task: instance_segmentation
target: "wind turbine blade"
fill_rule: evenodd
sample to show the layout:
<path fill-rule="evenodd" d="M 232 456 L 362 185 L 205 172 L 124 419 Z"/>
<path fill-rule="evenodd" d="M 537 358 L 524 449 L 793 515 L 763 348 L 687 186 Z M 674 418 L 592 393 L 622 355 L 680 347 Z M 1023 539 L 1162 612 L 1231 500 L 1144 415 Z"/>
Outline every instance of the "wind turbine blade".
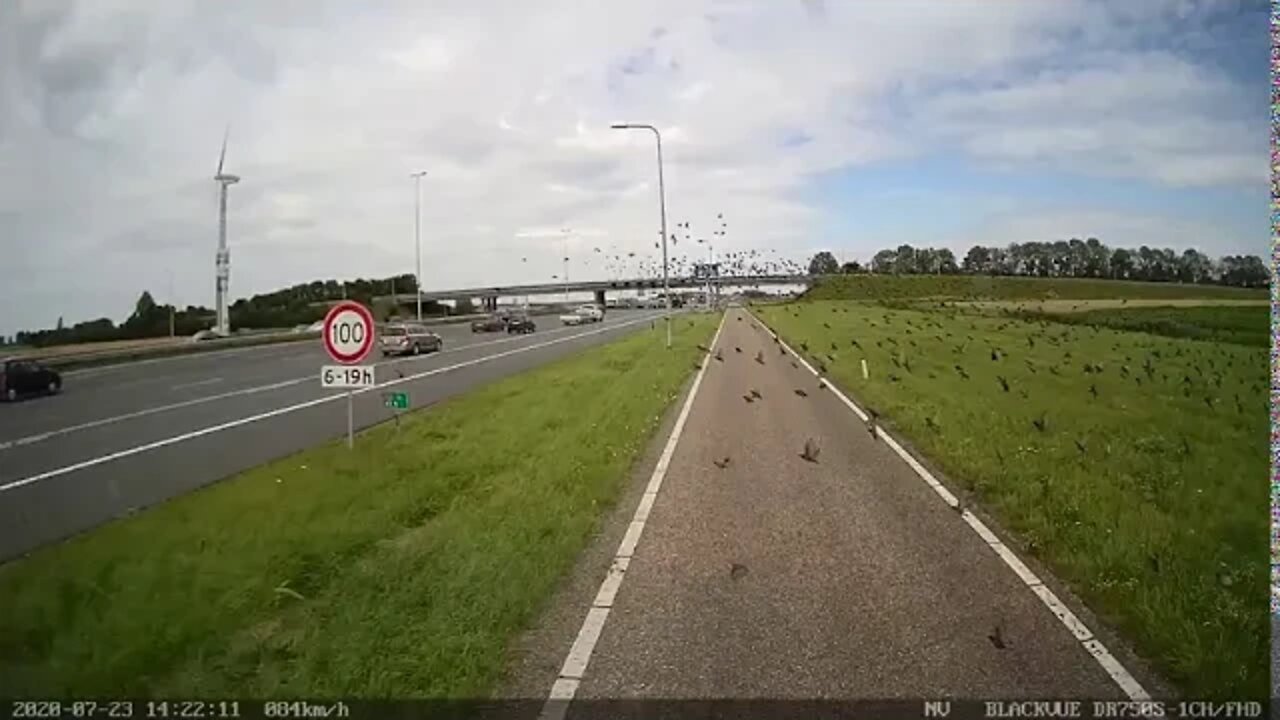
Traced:
<path fill-rule="evenodd" d="M 229 132 L 229 123 L 224 130 L 224 137 L 221 149 L 219 161 L 217 169 L 216 176 L 220 176 L 222 175 L 226 149 Z"/>

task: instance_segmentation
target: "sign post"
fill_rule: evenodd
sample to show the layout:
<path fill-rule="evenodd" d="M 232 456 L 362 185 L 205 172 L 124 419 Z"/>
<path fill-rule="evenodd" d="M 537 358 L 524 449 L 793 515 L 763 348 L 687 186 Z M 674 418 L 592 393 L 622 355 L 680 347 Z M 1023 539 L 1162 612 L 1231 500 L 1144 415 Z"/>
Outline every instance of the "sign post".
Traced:
<path fill-rule="evenodd" d="M 353 396 L 355 388 L 370 388 L 376 386 L 373 366 L 359 365 L 373 348 L 375 332 L 373 317 L 368 308 L 357 302 L 344 300 L 331 308 L 324 318 L 322 339 L 326 350 L 331 359 L 341 364 L 337 366 L 323 366 L 321 374 L 322 386 L 326 388 L 347 388 L 347 444 L 350 449 L 354 444 Z"/>
<path fill-rule="evenodd" d="M 382 395 L 385 407 L 392 409 L 397 432 L 399 432 L 401 411 L 407 410 L 409 406 L 409 397 L 407 392 L 384 392 Z"/>

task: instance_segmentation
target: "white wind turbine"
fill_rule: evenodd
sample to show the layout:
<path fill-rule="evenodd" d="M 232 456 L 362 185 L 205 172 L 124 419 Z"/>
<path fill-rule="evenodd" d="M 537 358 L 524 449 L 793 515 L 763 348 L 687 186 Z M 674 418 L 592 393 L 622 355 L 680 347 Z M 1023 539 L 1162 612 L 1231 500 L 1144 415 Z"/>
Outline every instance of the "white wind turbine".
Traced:
<path fill-rule="evenodd" d="M 230 256 L 226 238 L 228 186 L 239 182 L 240 176 L 223 173 L 229 126 L 225 132 L 216 173 L 214 179 L 219 185 L 219 227 L 218 246 L 215 263 L 216 313 L 215 331 L 222 335 L 230 335 L 228 301 L 230 261 Z"/>

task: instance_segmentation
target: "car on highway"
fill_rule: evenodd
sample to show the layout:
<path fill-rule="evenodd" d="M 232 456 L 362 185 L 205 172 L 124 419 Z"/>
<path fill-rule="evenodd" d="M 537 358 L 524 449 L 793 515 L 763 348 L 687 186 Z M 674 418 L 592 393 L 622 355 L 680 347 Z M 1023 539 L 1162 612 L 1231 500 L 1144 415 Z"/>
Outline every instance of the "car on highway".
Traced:
<path fill-rule="evenodd" d="M 597 305 L 587 304 L 579 307 L 571 313 L 561 315 L 559 319 L 565 325 L 576 325 L 594 322 L 599 322 L 603 320 L 604 312 Z"/>
<path fill-rule="evenodd" d="M 424 352 L 439 351 L 443 346 L 443 340 L 439 335 L 420 325 L 405 323 L 392 323 L 383 328 L 379 340 L 382 353 L 384 357 L 395 355 L 417 355 Z"/>
<path fill-rule="evenodd" d="M 191 341 L 197 343 L 220 339 L 224 337 L 222 334 L 215 330 L 209 329 L 198 331 L 191 336 Z"/>
<path fill-rule="evenodd" d="M 472 321 L 471 326 L 472 333 L 487 332 L 500 332 L 505 330 L 507 326 L 507 316 L 495 313 L 483 318 Z"/>
<path fill-rule="evenodd" d="M 525 315 L 513 315 L 508 318 L 506 325 L 507 334 L 525 334 L 534 332 L 536 329 L 536 325 L 532 319 Z"/>
<path fill-rule="evenodd" d="M 13 402 L 23 396 L 39 394 L 55 394 L 61 390 L 62 382 L 61 375 L 55 370 L 35 361 L 13 358 L 0 361 L 0 398 Z"/>

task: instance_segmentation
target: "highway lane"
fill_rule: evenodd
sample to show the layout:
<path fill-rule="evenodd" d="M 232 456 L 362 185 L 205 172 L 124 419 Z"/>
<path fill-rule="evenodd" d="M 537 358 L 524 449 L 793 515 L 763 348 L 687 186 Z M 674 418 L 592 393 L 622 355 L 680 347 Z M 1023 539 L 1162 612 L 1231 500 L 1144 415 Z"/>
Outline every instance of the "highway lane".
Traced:
<path fill-rule="evenodd" d="M 315 375 L 320 365 L 329 364 L 319 339 L 150 360 L 73 372 L 65 374 L 63 392 L 56 397 L 34 398 L 20 403 L 0 405 L 0 445 L 53 430 L 114 417 L 169 404 L 217 396 Z M 433 329 L 442 336 L 446 351 L 507 338 L 504 334 L 472 333 L 467 325 L 443 325 Z M 540 331 L 554 331 L 560 327 L 552 316 L 539 323 Z M 380 361 L 382 356 L 374 353 L 369 362 Z M 610 320 L 621 316 L 611 314 Z"/>
<path fill-rule="evenodd" d="M 135 414 L 114 418 L 93 410 L 69 417 L 83 424 L 86 418 L 110 421 L 61 433 L 56 425 L 46 438 L 0 448 L 0 559 L 7 559 L 127 513 L 346 433 L 346 405 L 342 392 L 320 388 L 318 367 L 326 361 L 321 350 L 300 348 L 289 353 L 227 357 L 227 366 L 250 365 L 255 382 L 277 377 L 306 378 L 260 391 L 221 397 L 214 392 L 198 403 L 161 410 L 100 389 L 91 390 Z M 574 351 L 661 323 L 659 311 L 610 312 L 604 323 L 576 328 L 553 327 L 523 336 L 467 335 L 468 344 L 446 345 L 447 352 L 378 363 L 376 374 L 378 384 L 397 383 L 394 389 L 408 391 L 416 409 L 482 384 L 550 361 Z M 354 396 L 354 416 L 357 429 L 391 418 L 391 411 L 382 406 L 381 389 Z M 150 383 L 132 371 L 119 375 L 121 382 Z M 188 369 L 174 369 L 164 382 L 189 375 Z M 38 407 L 37 403 L 18 403 L 7 411 Z M 276 370 L 259 365 L 280 365 L 279 376 Z"/>

